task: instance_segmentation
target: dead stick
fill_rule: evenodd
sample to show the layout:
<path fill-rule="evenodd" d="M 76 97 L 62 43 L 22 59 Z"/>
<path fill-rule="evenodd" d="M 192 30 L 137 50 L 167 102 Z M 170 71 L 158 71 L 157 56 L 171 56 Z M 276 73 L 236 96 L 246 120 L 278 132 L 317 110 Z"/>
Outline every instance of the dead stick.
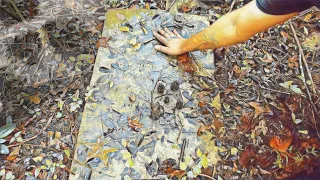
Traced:
<path fill-rule="evenodd" d="M 316 115 L 318 120 L 320 117 L 319 112 L 313 101 L 312 97 L 310 94 L 309 89 L 307 85 L 305 80 L 304 73 L 301 60 L 302 59 L 308 74 L 310 81 L 311 79 L 312 85 L 312 91 L 314 95 L 316 95 L 316 91 L 315 89 L 313 80 L 307 63 L 305 59 L 303 51 L 297 36 L 294 28 L 292 24 L 291 20 L 289 20 L 289 24 L 292 32 L 294 36 L 294 37 L 299 49 L 299 61 L 301 74 L 303 77 L 303 82 L 305 87 L 306 87 L 308 98 L 310 102 L 313 109 L 313 111 Z M 317 126 L 317 124 L 316 119 L 314 122 L 315 128 L 317 132 L 318 137 L 320 138 L 319 132 Z"/>
<path fill-rule="evenodd" d="M 303 62 L 305 66 L 306 72 L 307 70 L 308 77 L 310 80 L 312 84 L 311 85 L 312 89 L 311 89 L 313 94 L 316 95 L 317 92 L 316 91 L 312 76 L 310 70 L 308 66 L 308 64 L 305 58 L 302 47 L 301 46 L 298 38 L 296 34 L 296 32 L 292 24 L 291 20 L 289 20 L 289 24 L 292 32 L 294 36 L 294 37 L 299 49 L 299 51 L 301 54 Z"/>
<path fill-rule="evenodd" d="M 229 14 L 231 12 L 237 0 L 233 0 L 233 1 L 228 12 Z"/>

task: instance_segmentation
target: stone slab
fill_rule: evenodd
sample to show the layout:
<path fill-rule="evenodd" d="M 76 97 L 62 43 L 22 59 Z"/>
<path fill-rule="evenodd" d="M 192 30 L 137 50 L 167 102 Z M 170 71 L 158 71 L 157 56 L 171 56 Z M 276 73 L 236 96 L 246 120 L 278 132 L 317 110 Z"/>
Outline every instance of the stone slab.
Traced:
<path fill-rule="evenodd" d="M 179 63 L 177 57 L 168 56 L 154 50 L 154 45 L 159 43 L 153 38 L 152 29 L 161 27 L 176 28 L 184 37 L 188 37 L 210 25 L 205 17 L 181 14 L 173 15 L 162 11 L 140 10 L 111 10 L 107 12 L 103 36 L 112 39 L 108 41 L 108 47 L 100 47 L 98 53 L 88 94 L 77 141 L 73 164 L 71 169 L 75 174 L 68 179 L 112 179 L 119 178 L 146 179 L 159 178 L 159 162 L 172 158 L 178 162 L 182 157 L 194 154 L 197 146 L 201 143 L 197 136 L 197 132 L 201 121 L 206 121 L 199 112 L 196 95 L 204 88 L 196 82 L 209 81 L 214 69 L 213 60 L 213 55 L 211 51 L 201 51 L 190 53 L 191 64 Z M 183 142 L 187 142 L 184 154 L 181 158 L 181 150 Z"/>

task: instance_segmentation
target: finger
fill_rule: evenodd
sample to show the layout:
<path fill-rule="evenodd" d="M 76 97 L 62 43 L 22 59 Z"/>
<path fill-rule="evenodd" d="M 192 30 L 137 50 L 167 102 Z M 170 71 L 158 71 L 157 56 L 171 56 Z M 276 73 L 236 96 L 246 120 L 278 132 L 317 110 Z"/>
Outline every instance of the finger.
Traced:
<path fill-rule="evenodd" d="M 162 29 L 160 29 L 159 32 L 160 34 L 167 38 L 170 38 L 170 36 L 167 32 Z"/>
<path fill-rule="evenodd" d="M 174 37 L 176 35 L 174 33 L 167 28 L 163 29 L 167 32 L 165 33 L 168 33 L 170 37 Z"/>
<path fill-rule="evenodd" d="M 173 32 L 177 37 L 182 38 L 183 38 L 176 30 L 175 28 L 173 31 Z"/>
<path fill-rule="evenodd" d="M 164 53 L 169 54 L 169 48 L 164 46 L 158 45 L 156 45 L 155 48 L 156 50 Z"/>
<path fill-rule="evenodd" d="M 166 45 L 168 40 L 164 37 L 155 31 L 153 31 L 153 35 L 162 43 Z"/>

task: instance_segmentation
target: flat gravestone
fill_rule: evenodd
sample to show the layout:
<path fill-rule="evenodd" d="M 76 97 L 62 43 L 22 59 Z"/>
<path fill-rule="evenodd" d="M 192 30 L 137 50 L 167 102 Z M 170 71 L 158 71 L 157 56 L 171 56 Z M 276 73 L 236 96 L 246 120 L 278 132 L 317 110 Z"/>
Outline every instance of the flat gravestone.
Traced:
<path fill-rule="evenodd" d="M 211 78 L 214 68 L 212 51 L 199 51 L 178 57 L 167 56 L 153 49 L 154 45 L 160 43 L 153 38 L 152 30 L 162 27 L 178 30 L 185 38 L 200 31 L 209 25 L 208 21 L 203 17 L 181 14 L 172 15 L 162 11 L 140 10 L 110 10 L 106 15 L 106 20 L 101 45 L 105 47 L 99 49 L 90 86 L 90 90 L 86 96 L 87 100 L 79 132 L 72 168 L 74 175 L 70 175 L 70 179 L 112 179 L 117 178 L 148 179 L 166 177 L 164 171 L 160 164 L 166 160 L 179 168 L 179 162 L 188 156 L 194 156 L 197 147 L 201 142 L 197 135 L 200 124 L 207 121 L 200 111 L 199 102 L 197 95 L 204 89 L 201 83 L 215 85 Z"/>

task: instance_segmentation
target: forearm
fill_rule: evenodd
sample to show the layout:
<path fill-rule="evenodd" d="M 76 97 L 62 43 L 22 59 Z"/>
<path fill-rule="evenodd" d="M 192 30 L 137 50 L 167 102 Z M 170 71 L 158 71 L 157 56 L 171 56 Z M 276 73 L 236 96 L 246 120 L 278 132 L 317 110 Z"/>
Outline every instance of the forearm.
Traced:
<path fill-rule="evenodd" d="M 262 12 L 258 9 L 254 0 L 247 5 L 231 13 L 225 15 L 214 23 L 211 26 L 195 35 L 189 38 L 184 42 L 183 47 L 186 52 L 197 50 L 211 49 L 233 45 L 248 39 L 257 33 L 269 28 L 270 27 L 283 22 L 292 17 L 296 15 L 297 13 L 288 14 L 279 16 L 269 15 Z"/>

